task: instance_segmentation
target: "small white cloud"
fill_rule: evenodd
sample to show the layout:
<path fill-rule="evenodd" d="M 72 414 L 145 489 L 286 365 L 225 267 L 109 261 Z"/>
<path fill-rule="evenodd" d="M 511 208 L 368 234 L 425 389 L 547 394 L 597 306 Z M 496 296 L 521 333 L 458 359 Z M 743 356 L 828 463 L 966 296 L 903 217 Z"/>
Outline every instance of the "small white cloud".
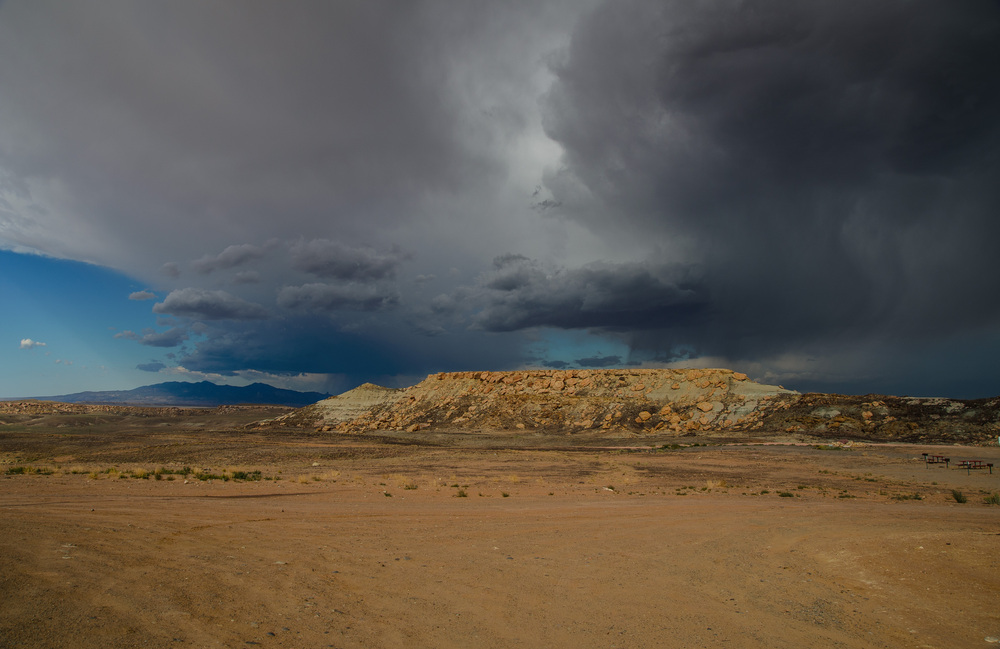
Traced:
<path fill-rule="evenodd" d="M 20 349 L 29 349 L 37 347 L 42 347 L 46 346 L 46 343 L 38 341 L 35 341 L 29 338 L 25 338 L 20 341 Z"/>
<path fill-rule="evenodd" d="M 134 292 L 129 295 L 129 300 L 140 301 L 157 299 L 156 294 L 148 290 Z"/>

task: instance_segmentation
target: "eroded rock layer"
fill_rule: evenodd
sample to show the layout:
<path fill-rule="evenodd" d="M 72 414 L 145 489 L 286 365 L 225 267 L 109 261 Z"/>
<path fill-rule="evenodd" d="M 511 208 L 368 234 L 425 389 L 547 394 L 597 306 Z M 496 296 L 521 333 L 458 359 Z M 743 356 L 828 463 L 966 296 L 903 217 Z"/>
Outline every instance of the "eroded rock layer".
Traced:
<path fill-rule="evenodd" d="M 367 385 L 299 410 L 279 423 L 309 423 L 322 430 L 352 433 L 385 430 L 413 432 L 432 428 L 438 430 L 513 430 L 558 432 L 608 431 L 653 432 L 682 434 L 704 430 L 747 430 L 761 427 L 761 404 L 771 403 L 774 408 L 798 393 L 781 388 L 752 382 L 746 375 L 722 369 L 640 370 L 549 370 L 502 372 L 461 372 L 434 374 L 411 388 L 393 390 Z"/>
<path fill-rule="evenodd" d="M 604 370 L 549 370 L 498 372 L 461 372 L 434 374 L 410 388 L 393 389 L 367 384 L 272 420 L 258 422 L 256 426 L 305 428 L 331 433 L 428 432 L 499 432 L 524 433 L 683 436 L 716 434 L 729 437 L 862 440 L 933 443 L 996 444 L 1000 433 L 1000 398 L 968 400 L 870 395 L 804 394 L 749 380 L 746 375 L 723 369 L 612 369 Z"/>

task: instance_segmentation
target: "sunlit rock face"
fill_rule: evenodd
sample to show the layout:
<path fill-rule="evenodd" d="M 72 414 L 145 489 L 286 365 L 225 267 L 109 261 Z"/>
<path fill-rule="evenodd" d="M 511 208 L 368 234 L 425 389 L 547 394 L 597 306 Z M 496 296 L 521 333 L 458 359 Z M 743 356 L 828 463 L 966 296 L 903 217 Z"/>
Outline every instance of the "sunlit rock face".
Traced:
<path fill-rule="evenodd" d="M 310 420 L 321 430 L 342 432 L 444 430 L 493 430 L 567 432 L 593 431 L 682 434 L 704 430 L 745 430 L 760 426 L 759 404 L 794 392 L 753 382 L 743 374 L 721 369 L 688 370 L 545 370 L 502 372 L 461 372 L 434 374 L 415 386 L 396 391 L 367 384 L 299 411 L 289 420 Z"/>

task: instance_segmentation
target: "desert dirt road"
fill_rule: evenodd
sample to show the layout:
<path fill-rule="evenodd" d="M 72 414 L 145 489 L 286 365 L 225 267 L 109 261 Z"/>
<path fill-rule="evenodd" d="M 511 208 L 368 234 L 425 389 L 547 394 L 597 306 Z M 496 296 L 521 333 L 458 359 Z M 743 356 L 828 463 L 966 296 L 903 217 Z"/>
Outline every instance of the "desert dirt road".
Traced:
<path fill-rule="evenodd" d="M 923 465 L 921 453 L 941 447 L 862 446 L 839 451 L 811 446 L 722 445 L 656 451 L 501 449 L 496 439 L 480 448 L 410 446 L 316 436 L 262 437 L 174 431 L 108 440 L 60 438 L 33 445 L 28 432 L 0 439 L 0 647 L 810 647 L 990 647 L 1000 636 L 1000 509 L 984 500 L 1000 490 L 1000 475 Z M 1000 448 L 949 448 L 947 452 L 1000 463 Z M 242 472 L 260 480 L 199 479 Z"/>

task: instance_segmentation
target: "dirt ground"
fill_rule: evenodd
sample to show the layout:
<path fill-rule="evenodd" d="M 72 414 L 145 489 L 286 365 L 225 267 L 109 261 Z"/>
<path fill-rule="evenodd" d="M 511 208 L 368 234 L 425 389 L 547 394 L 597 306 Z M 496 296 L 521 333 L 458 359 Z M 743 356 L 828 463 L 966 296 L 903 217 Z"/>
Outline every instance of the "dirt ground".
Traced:
<path fill-rule="evenodd" d="M 981 459 L 1000 466 L 1000 447 L 766 445 L 756 440 L 684 440 L 698 446 L 645 450 L 646 440 L 575 440 L 502 436 L 426 437 L 415 445 L 398 438 L 364 438 L 288 431 L 262 433 L 186 420 L 109 425 L 107 421 L 0 425 L 0 647 L 790 647 L 989 647 L 1000 641 L 1000 507 L 985 500 L 1000 491 L 1000 468 L 968 472 L 954 467 L 957 459 Z M 924 465 L 923 452 L 950 456 L 952 465 Z"/>

